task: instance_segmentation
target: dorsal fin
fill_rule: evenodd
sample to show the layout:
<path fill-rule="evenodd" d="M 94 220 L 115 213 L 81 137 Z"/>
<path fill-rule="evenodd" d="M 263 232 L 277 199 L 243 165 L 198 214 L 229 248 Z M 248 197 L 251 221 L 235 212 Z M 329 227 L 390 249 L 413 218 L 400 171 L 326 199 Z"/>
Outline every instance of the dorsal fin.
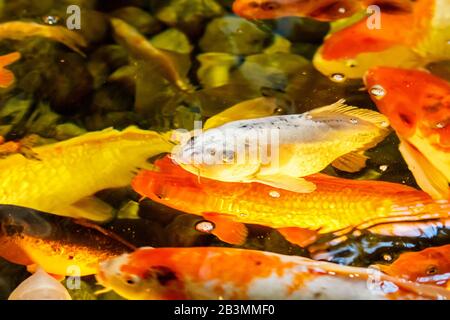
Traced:
<path fill-rule="evenodd" d="M 328 117 L 338 115 L 343 115 L 370 122 L 379 127 L 387 130 L 389 126 L 389 121 L 387 117 L 380 113 L 372 110 L 364 109 L 352 106 L 348 106 L 343 98 L 335 103 L 328 106 L 323 107 L 312 110 L 308 113 L 314 118 L 321 117 Z"/>

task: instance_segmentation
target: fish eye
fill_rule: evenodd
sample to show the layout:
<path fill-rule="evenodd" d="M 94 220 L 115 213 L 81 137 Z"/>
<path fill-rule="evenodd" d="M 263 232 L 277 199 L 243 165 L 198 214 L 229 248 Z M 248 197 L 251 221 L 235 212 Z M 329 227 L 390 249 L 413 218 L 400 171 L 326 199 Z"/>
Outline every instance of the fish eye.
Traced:
<path fill-rule="evenodd" d="M 187 141 L 187 144 L 193 145 L 195 141 L 195 138 L 197 137 L 193 136 Z"/>
<path fill-rule="evenodd" d="M 135 285 L 139 283 L 141 279 L 139 279 L 141 278 L 135 275 L 129 275 L 125 278 L 125 282 L 129 285 Z"/>
<path fill-rule="evenodd" d="M 280 8 L 281 5 L 278 3 L 274 1 L 266 1 L 261 4 L 261 9 L 268 11 L 276 10 L 276 9 Z"/>
<path fill-rule="evenodd" d="M 426 271 L 427 275 L 434 275 L 438 273 L 438 267 L 434 265 L 431 265 L 427 267 Z"/>

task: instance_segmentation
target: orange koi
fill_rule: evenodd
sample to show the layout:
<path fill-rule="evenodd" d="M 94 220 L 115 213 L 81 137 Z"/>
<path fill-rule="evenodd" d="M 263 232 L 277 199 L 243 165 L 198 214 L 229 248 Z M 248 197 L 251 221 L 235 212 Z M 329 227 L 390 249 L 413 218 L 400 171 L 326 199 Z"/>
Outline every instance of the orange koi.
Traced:
<path fill-rule="evenodd" d="M 419 186 L 435 198 L 449 199 L 450 195 L 448 183 L 450 182 L 450 83 L 431 74 L 423 71 L 381 67 L 370 69 L 365 76 L 365 82 L 371 96 L 380 111 L 387 116 L 401 141 L 400 150 Z"/>
<path fill-rule="evenodd" d="M 160 171 L 141 171 L 132 182 L 133 190 L 154 201 L 181 211 L 202 216 L 213 224 L 209 231 L 225 242 L 239 244 L 245 241 L 247 230 L 243 223 L 258 224 L 276 228 L 291 242 L 304 246 L 313 242 L 321 234 L 354 227 L 366 228 L 375 223 L 403 220 L 438 217 L 450 217 L 450 204 L 446 201 L 434 201 L 425 193 L 404 185 L 385 182 L 361 181 L 344 179 L 318 174 L 305 178 L 317 185 L 317 191 L 307 194 L 302 194 L 272 187 L 257 183 L 238 183 L 224 182 L 198 177 L 182 169 L 167 157 L 154 162 Z M 204 230 L 207 224 L 201 224 L 198 229 Z"/>
<path fill-rule="evenodd" d="M 440 287 L 416 283 L 386 275 L 376 270 L 343 266 L 327 262 L 316 261 L 297 256 L 288 256 L 267 252 L 230 248 L 198 247 L 196 248 L 142 248 L 130 254 L 125 254 L 101 263 L 97 279 L 104 287 L 112 289 L 125 298 L 149 300 L 156 299 L 175 299 L 179 300 L 190 299 L 223 299 L 227 300 L 242 299 L 273 299 L 278 300 L 317 299 L 450 299 L 450 292 Z"/>
<path fill-rule="evenodd" d="M 403 254 L 389 266 L 380 266 L 385 273 L 393 276 L 405 278 L 405 279 L 422 283 L 432 283 L 438 285 L 446 285 L 447 281 L 450 280 L 450 245 L 443 245 L 445 246 L 433 247 L 417 252 L 408 252 Z"/>
<path fill-rule="evenodd" d="M 233 4 L 233 12 L 240 16 L 249 19 L 275 19 L 283 17 L 295 16 L 302 17 L 309 17 L 317 20 L 326 21 L 331 21 L 344 18 L 349 17 L 356 13 L 365 9 L 372 4 L 376 4 L 382 7 L 382 9 L 407 11 L 411 10 L 411 5 L 412 1 L 408 0 L 386 0 L 382 1 L 366 0 L 297 0 L 236 0 Z"/>
<path fill-rule="evenodd" d="M 82 276 L 96 274 L 99 262 L 133 250 L 133 246 L 109 232 L 95 225 L 79 222 L 28 208 L 9 205 L 0 205 L 0 256 L 13 263 L 27 266 L 30 271 L 35 270 L 37 266 L 54 275 L 63 276 L 76 274 Z"/>
<path fill-rule="evenodd" d="M 14 83 L 15 79 L 14 75 L 11 71 L 4 68 L 4 67 L 9 65 L 15 62 L 21 58 L 21 56 L 19 52 L 16 52 L 1 56 L 0 57 L 0 88 L 8 88 Z"/>
<path fill-rule="evenodd" d="M 408 68 L 414 68 L 423 67 L 433 61 L 447 60 L 450 56 L 450 47 L 447 40 L 450 35 L 450 20 L 447 14 L 450 8 L 448 0 L 419 0 L 414 3 L 411 12 L 395 14 L 381 10 L 379 27 L 368 27 L 370 17 L 363 19 L 354 24 L 330 34 L 316 54 L 313 60 L 315 67 L 326 76 L 341 75 L 335 79 L 350 78 L 361 78 L 369 68 L 379 66 L 386 66 Z"/>

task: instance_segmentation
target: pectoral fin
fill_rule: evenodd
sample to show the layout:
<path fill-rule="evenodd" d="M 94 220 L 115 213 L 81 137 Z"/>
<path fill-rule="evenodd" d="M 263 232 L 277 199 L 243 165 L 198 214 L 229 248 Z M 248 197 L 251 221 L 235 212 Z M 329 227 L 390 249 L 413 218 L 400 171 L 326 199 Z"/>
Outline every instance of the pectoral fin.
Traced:
<path fill-rule="evenodd" d="M 228 243 L 238 245 L 242 245 L 245 241 L 248 234 L 248 230 L 245 224 L 235 221 L 234 222 L 233 216 L 223 214 L 215 213 L 204 213 L 203 217 L 214 224 L 214 227 L 209 232 L 217 237 L 221 240 Z"/>
<path fill-rule="evenodd" d="M 306 180 L 302 178 L 293 177 L 285 175 L 270 175 L 262 176 L 257 175 L 256 179 L 252 179 L 251 182 L 256 182 L 271 186 L 277 188 L 299 193 L 310 193 L 316 190 L 316 185 L 313 183 Z"/>
<path fill-rule="evenodd" d="M 280 228 L 276 229 L 285 237 L 285 239 L 292 243 L 299 245 L 301 247 L 305 247 L 315 242 L 317 238 L 319 232 L 312 230 L 296 227 L 287 227 L 285 228 Z"/>
<path fill-rule="evenodd" d="M 448 182 L 445 176 L 428 161 L 422 153 L 409 143 L 401 139 L 401 143 L 399 149 L 415 178 L 417 183 L 421 188 L 435 199 L 448 199 L 450 195 Z"/>
<path fill-rule="evenodd" d="M 351 152 L 347 154 L 346 154 L 335 160 L 332 164 L 333 167 L 342 171 L 353 173 L 361 170 L 366 166 L 366 162 L 368 158 L 364 154 L 356 152 Z"/>
<path fill-rule="evenodd" d="M 91 196 L 82 199 L 71 205 L 70 206 L 54 210 L 56 214 L 67 216 L 74 218 L 81 218 L 97 222 L 105 222 L 111 220 L 114 216 L 114 208 L 108 204 L 97 198 L 93 196 Z"/>

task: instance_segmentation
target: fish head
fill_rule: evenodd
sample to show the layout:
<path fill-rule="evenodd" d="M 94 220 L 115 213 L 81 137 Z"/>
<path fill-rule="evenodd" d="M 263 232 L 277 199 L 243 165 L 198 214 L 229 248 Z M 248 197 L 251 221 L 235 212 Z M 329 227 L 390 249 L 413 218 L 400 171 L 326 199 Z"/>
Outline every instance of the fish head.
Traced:
<path fill-rule="evenodd" d="M 318 1 L 304 0 L 236 0 L 233 5 L 233 12 L 247 19 L 274 19 L 284 17 L 295 16 L 308 17 L 323 21 L 331 21 L 347 17 L 353 14 L 361 6 L 353 0 L 322 0 Z"/>
<path fill-rule="evenodd" d="M 218 129 L 211 129 L 200 135 L 192 137 L 187 143 L 180 148 L 172 155 L 172 159 L 187 171 L 197 176 L 222 181 L 241 181 L 257 172 L 260 166 L 259 161 L 246 161 L 240 158 L 235 137 L 232 133 L 228 134 L 222 130 Z"/>
<path fill-rule="evenodd" d="M 405 278 L 412 281 L 428 282 L 432 282 L 435 277 L 450 272 L 450 261 L 448 255 L 449 246 L 442 246 L 444 247 L 431 248 L 418 252 L 410 252 L 402 254 L 392 265 L 388 267 L 387 271 L 389 274 Z"/>
<path fill-rule="evenodd" d="M 382 28 L 369 28 L 367 17 L 353 24 L 330 33 L 325 39 L 323 44 L 316 53 L 313 59 L 313 64 L 321 73 L 337 82 L 341 82 L 345 79 L 358 79 L 362 78 L 367 70 L 376 66 L 387 66 L 409 68 L 415 68 L 421 65 L 423 62 L 419 56 L 410 47 L 399 40 L 407 36 L 403 34 L 410 29 L 404 27 L 410 25 L 409 15 L 386 14 L 382 14 Z"/>
<path fill-rule="evenodd" d="M 182 286 L 177 274 L 168 266 L 165 258 L 169 255 L 158 255 L 153 248 L 142 248 L 132 254 L 126 254 L 101 262 L 99 266 L 99 271 L 96 277 L 98 282 L 105 287 L 113 290 L 124 298 L 136 300 L 152 300 L 181 299 Z"/>
<path fill-rule="evenodd" d="M 400 137 L 407 139 L 418 132 L 425 137 L 429 137 L 436 140 L 436 144 L 443 146 L 450 146 L 450 84 L 444 80 L 424 71 L 385 67 L 379 67 L 368 70 L 364 78 L 365 84 L 374 102 L 380 111 L 388 117 L 392 126 Z"/>

